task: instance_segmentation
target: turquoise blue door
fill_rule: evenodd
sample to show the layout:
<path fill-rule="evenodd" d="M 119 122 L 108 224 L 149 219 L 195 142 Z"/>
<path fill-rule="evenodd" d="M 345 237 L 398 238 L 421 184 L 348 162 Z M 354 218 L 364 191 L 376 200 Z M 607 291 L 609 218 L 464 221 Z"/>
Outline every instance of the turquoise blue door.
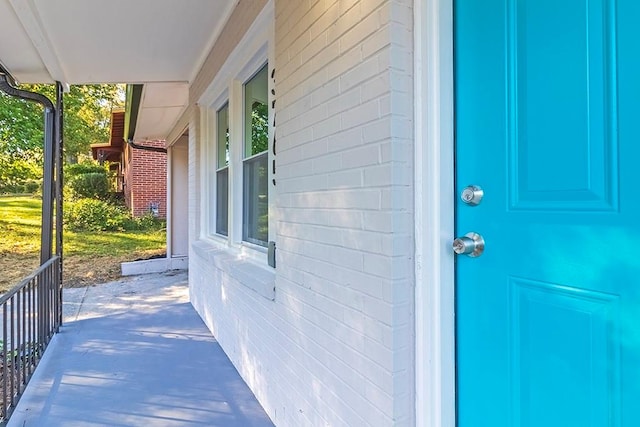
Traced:
<path fill-rule="evenodd" d="M 485 195 L 477 206 L 466 204 L 457 196 L 456 231 L 459 237 L 473 231 L 485 237 L 485 250 L 479 257 L 456 255 L 457 389 L 459 426 L 640 427 L 640 0 L 455 0 L 456 190 L 459 196 L 467 184 L 481 187 Z"/>

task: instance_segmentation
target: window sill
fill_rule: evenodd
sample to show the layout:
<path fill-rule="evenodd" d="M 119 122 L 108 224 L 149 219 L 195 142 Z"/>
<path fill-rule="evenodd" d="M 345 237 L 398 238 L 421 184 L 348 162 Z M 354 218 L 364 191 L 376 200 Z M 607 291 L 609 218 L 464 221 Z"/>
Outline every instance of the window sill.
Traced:
<path fill-rule="evenodd" d="M 192 244 L 193 251 L 198 257 L 226 273 L 243 285 L 256 292 L 263 297 L 271 301 L 275 301 L 275 270 L 265 265 L 263 266 L 241 254 L 237 250 L 218 244 L 214 241 L 198 240 Z"/>

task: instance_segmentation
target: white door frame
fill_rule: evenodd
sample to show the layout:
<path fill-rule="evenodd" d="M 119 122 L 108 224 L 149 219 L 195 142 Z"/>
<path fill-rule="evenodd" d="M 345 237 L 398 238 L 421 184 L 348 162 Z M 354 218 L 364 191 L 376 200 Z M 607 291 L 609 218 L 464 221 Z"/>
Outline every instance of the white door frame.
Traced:
<path fill-rule="evenodd" d="M 416 283 L 415 303 L 416 333 L 416 426 L 434 427 L 455 426 L 456 420 L 454 261 L 451 246 L 454 230 L 454 79 L 453 56 L 453 0 L 414 0 L 415 150 L 415 197 L 416 219 L 415 229 L 416 251 L 415 265 Z"/>
<path fill-rule="evenodd" d="M 166 188 L 166 252 L 166 256 L 169 261 L 169 267 L 173 268 L 170 260 L 174 257 L 173 248 L 174 232 L 173 228 L 176 220 L 173 216 L 174 191 L 178 191 L 174 188 L 173 173 L 175 165 L 174 153 L 173 151 L 175 145 L 190 128 L 186 127 L 177 135 L 176 139 L 168 140 L 167 147 Z M 185 149 L 188 150 L 188 141 Z"/>

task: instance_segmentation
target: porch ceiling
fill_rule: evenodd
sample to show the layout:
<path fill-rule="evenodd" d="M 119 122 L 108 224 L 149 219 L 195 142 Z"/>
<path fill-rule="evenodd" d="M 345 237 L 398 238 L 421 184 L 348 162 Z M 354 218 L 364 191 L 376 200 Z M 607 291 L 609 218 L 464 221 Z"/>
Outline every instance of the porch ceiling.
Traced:
<path fill-rule="evenodd" d="M 98 0 L 0 0 L 0 62 L 20 83 L 48 83 L 59 81 L 68 84 L 109 83 L 142 83 L 146 86 L 139 117 L 140 122 L 161 123 L 168 132 L 184 109 L 187 84 L 192 81 L 237 1 L 232 0 Z M 153 94 L 169 88 L 162 100 Z M 148 132 L 145 136 L 162 137 L 162 132 Z"/>

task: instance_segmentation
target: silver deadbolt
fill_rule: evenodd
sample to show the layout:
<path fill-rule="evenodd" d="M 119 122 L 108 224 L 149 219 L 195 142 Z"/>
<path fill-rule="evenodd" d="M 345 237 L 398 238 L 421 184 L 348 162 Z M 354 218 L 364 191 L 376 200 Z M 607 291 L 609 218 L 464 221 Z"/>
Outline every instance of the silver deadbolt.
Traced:
<path fill-rule="evenodd" d="M 467 255 L 470 257 L 475 257 L 479 256 L 483 253 L 485 245 L 484 239 L 480 234 L 473 232 L 469 232 L 463 237 L 456 238 L 453 242 L 453 249 L 456 254 L 461 255 Z"/>
<path fill-rule="evenodd" d="M 460 197 L 464 203 L 473 206 L 477 206 L 481 201 L 484 195 L 483 189 L 479 186 L 473 185 L 469 185 L 463 189 Z"/>

